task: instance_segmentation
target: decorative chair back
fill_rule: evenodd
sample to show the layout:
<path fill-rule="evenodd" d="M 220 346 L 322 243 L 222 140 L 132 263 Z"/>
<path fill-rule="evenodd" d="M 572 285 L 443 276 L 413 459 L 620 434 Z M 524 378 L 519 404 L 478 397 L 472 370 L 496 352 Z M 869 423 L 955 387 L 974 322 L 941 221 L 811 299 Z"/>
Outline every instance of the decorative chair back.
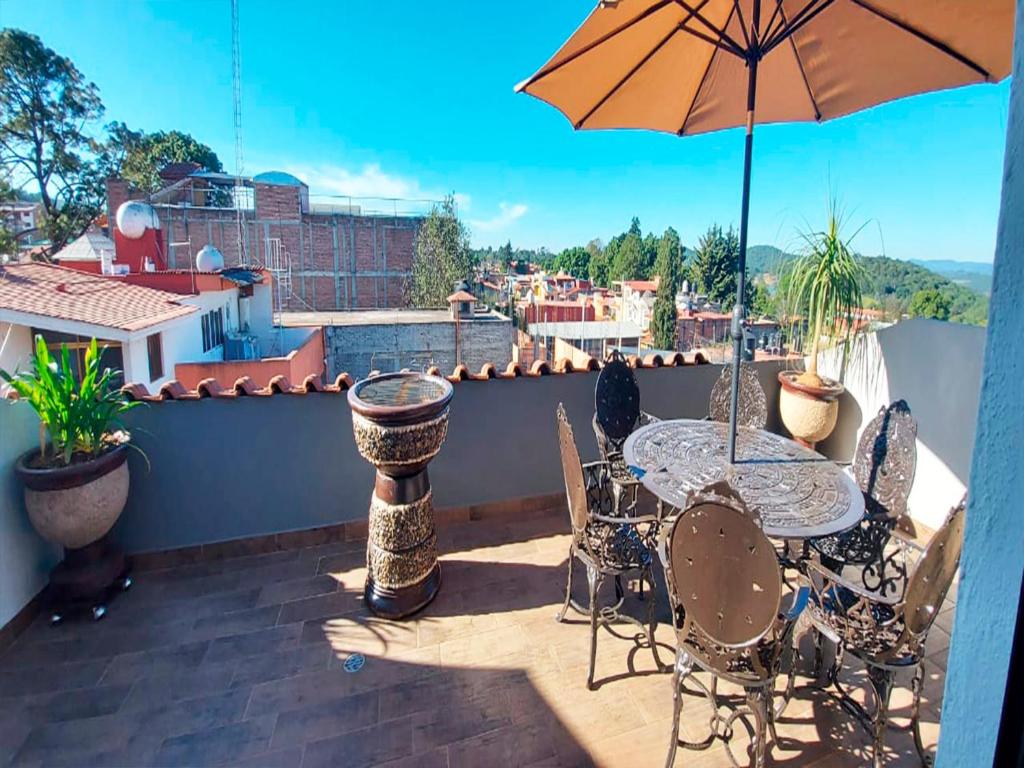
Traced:
<path fill-rule="evenodd" d="M 904 618 L 907 630 L 912 634 L 921 637 L 929 630 L 941 607 L 958 567 L 961 553 L 965 518 L 966 496 L 951 512 L 941 527 L 932 538 L 909 579 L 905 599 Z"/>
<path fill-rule="evenodd" d="M 557 416 L 560 450 L 571 523 L 575 533 L 580 533 L 586 528 L 589 512 L 586 482 L 572 427 L 567 418 L 563 404 L 560 403 L 557 410 Z"/>
<path fill-rule="evenodd" d="M 754 645 L 774 627 L 782 596 L 782 581 L 775 550 L 754 517 L 730 488 L 728 495 L 721 495 L 721 489 L 711 486 L 692 496 L 691 502 L 673 523 L 667 537 L 665 549 L 668 557 L 668 583 L 674 609 L 681 606 L 686 618 L 679 637 L 688 638 L 692 622 L 711 644 L 728 649 L 738 649 Z M 713 665 L 718 658 L 725 664 L 729 655 L 711 654 L 704 660 Z"/>
<path fill-rule="evenodd" d="M 767 397 L 753 368 L 747 365 L 740 364 L 740 382 L 737 417 L 737 424 L 764 430 L 767 423 Z M 724 366 L 712 389 L 709 406 L 710 417 L 713 421 L 728 422 L 730 417 L 732 378 L 732 363 Z"/>
<path fill-rule="evenodd" d="M 899 400 L 888 406 L 883 406 L 865 429 L 858 443 L 853 469 L 857 483 L 865 495 L 869 515 L 882 515 L 896 521 L 907 512 L 907 501 L 914 479 L 916 468 L 916 447 L 917 425 L 905 400 Z"/>
<path fill-rule="evenodd" d="M 595 390 L 595 420 L 613 450 L 620 450 L 623 443 L 634 429 L 640 417 L 640 392 L 632 369 L 619 350 L 612 350 L 600 371 Z"/>

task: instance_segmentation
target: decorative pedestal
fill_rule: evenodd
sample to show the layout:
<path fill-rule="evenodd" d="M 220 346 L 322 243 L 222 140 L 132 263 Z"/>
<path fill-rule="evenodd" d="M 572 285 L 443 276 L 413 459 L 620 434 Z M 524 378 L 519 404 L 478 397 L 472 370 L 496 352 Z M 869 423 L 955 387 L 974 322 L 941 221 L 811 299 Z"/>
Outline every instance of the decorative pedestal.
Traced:
<path fill-rule="evenodd" d="M 59 623 L 65 616 L 81 613 L 90 613 L 93 619 L 98 620 L 105 616 L 108 602 L 120 592 L 128 589 L 132 583 L 127 562 L 121 550 L 109 540 L 109 536 L 104 536 L 98 540 L 82 548 L 65 550 L 65 557 L 51 572 L 46 595 L 51 613 L 51 623 Z"/>
<path fill-rule="evenodd" d="M 376 482 L 370 507 L 367 553 L 368 572 L 365 590 L 366 603 L 375 614 L 390 618 L 400 618 L 418 611 L 432 600 L 440 587 L 440 568 L 438 564 L 431 489 L 426 466 L 438 452 L 447 434 L 448 410 L 453 391 L 450 383 L 441 378 L 417 373 L 394 373 L 378 376 L 358 382 L 348 393 L 356 443 L 361 455 L 377 468 Z"/>

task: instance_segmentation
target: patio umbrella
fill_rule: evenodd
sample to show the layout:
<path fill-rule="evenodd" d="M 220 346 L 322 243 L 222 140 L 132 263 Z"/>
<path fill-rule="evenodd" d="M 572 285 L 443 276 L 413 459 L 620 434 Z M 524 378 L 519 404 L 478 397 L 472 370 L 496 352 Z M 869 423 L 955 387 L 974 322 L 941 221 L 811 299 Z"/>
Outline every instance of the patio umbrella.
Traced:
<path fill-rule="evenodd" d="M 736 304 L 732 321 L 734 349 L 729 447 L 730 462 L 735 460 L 736 417 L 744 317 L 745 268 L 754 123 L 827 120 L 912 94 L 984 82 L 996 82 L 1010 74 L 1014 23 L 1014 0 L 638 0 L 603 0 L 571 37 L 537 73 L 515 87 L 558 108 L 577 129 L 638 128 L 688 135 L 746 126 Z"/>

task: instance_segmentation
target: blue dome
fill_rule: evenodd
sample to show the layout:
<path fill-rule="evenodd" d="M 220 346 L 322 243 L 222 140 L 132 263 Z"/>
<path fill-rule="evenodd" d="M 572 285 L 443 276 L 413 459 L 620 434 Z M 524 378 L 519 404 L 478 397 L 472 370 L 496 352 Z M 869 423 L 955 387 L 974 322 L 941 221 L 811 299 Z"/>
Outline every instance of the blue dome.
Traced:
<path fill-rule="evenodd" d="M 269 171 L 257 175 L 253 177 L 253 181 L 259 183 L 288 186 L 305 186 L 305 183 L 293 175 L 282 171 Z"/>

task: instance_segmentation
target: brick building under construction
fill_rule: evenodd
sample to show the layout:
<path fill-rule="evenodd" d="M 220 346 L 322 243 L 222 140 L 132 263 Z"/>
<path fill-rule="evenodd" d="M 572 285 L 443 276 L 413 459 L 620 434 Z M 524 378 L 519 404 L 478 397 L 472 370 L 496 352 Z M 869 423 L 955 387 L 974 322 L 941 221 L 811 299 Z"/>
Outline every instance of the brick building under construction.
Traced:
<path fill-rule="evenodd" d="M 407 305 L 405 288 L 411 269 L 415 237 L 423 220 L 422 214 L 399 214 L 395 203 L 393 213 L 371 212 L 349 202 L 310 205 L 308 185 L 290 174 L 275 171 L 248 178 L 204 171 L 192 164 L 178 163 L 166 167 L 160 174 L 166 186 L 152 195 L 144 196 L 157 211 L 167 248 L 166 261 L 169 269 L 191 269 L 195 255 L 208 243 L 221 251 L 226 265 L 257 264 L 272 269 L 281 285 L 281 310 L 331 310 L 401 308 Z M 122 179 L 107 180 L 109 221 L 123 201 L 141 197 Z"/>

